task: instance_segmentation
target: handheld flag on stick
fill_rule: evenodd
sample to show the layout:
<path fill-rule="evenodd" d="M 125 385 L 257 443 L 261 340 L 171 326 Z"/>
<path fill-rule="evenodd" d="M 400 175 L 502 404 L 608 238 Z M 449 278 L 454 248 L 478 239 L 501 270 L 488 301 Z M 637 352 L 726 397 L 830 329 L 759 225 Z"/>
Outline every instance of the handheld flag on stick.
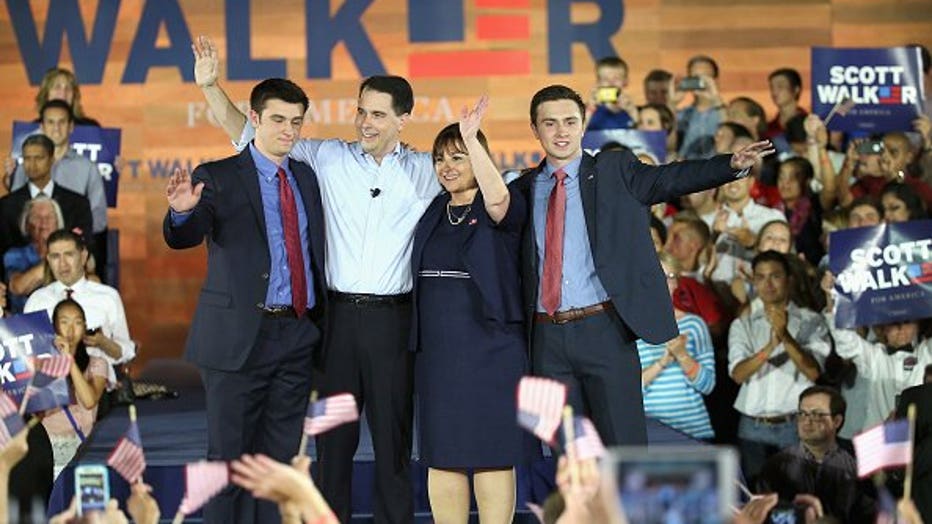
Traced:
<path fill-rule="evenodd" d="M 358 420 L 359 414 L 354 396 L 349 393 L 342 393 L 311 403 L 308 408 L 304 424 L 304 432 L 310 436 L 316 436 L 340 425 Z"/>
<path fill-rule="evenodd" d="M 4 447 L 23 429 L 24 425 L 23 417 L 21 416 L 15 403 L 5 392 L 0 391 L 0 422 L 0 450 Z"/>
<path fill-rule="evenodd" d="M 213 462 L 202 461 L 185 465 L 185 494 L 173 520 L 173 524 L 180 524 L 186 515 L 192 514 L 229 484 L 229 471 L 227 462 L 217 461 Z"/>
<path fill-rule="evenodd" d="M 824 124 L 826 127 L 831 120 L 836 114 L 845 117 L 856 104 L 851 98 L 843 98 L 836 103 L 824 120 Z"/>
<path fill-rule="evenodd" d="M 34 371 L 25 390 L 19 411 L 21 415 L 26 412 L 42 411 L 70 404 L 70 398 L 68 386 L 66 381 L 72 365 L 72 357 L 68 354 L 61 353 L 44 358 L 34 358 L 32 364 Z"/>
<path fill-rule="evenodd" d="M 561 422 L 562 411 L 566 401 L 566 385 L 554 380 L 540 377 L 522 377 L 518 387 L 518 406 L 517 421 L 519 425 L 531 432 L 546 443 L 553 442 L 554 436 Z"/>
<path fill-rule="evenodd" d="M 910 438 L 909 420 L 901 419 L 882 424 L 854 436 L 853 441 L 857 459 L 857 472 L 859 477 L 863 478 L 881 469 L 910 464 L 912 460 L 912 442 Z"/>
<path fill-rule="evenodd" d="M 572 424 L 573 440 L 568 442 L 565 440 L 561 443 L 567 451 L 578 461 L 588 460 L 594 458 L 601 458 L 605 453 L 605 447 L 594 425 L 587 417 L 581 416 L 574 416 Z"/>
<path fill-rule="evenodd" d="M 128 483 L 132 484 L 140 480 L 146 468 L 146 464 L 142 445 L 137 423 L 135 406 L 129 405 L 130 424 L 125 434 L 119 441 L 107 459 L 107 464 L 120 474 Z"/>

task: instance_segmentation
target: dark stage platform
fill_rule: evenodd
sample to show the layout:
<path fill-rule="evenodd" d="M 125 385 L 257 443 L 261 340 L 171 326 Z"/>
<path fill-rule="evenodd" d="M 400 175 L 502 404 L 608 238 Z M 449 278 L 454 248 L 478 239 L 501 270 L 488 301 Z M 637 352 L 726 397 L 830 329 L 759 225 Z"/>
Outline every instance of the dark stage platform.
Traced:
<path fill-rule="evenodd" d="M 161 400 L 142 400 L 137 402 L 139 427 L 148 466 L 143 478 L 153 487 L 165 522 L 170 522 L 176 511 L 184 492 L 182 465 L 206 457 L 206 427 L 205 402 L 203 389 L 180 389 L 178 398 Z M 105 419 L 99 423 L 71 465 L 64 471 L 55 484 L 50 503 L 50 515 L 54 515 L 67 506 L 74 492 L 73 469 L 76 464 L 105 464 L 107 457 L 128 425 L 128 415 L 126 407 L 118 407 Z M 540 504 L 553 488 L 554 462 L 548 456 L 518 471 L 517 508 L 519 512 L 515 522 L 536 522 L 526 509 L 526 501 Z M 371 498 L 374 468 L 372 446 L 364 419 L 359 448 L 354 459 L 353 513 L 354 521 L 365 522 L 371 520 L 372 503 Z M 416 461 L 417 451 L 415 446 L 413 466 L 415 507 L 419 521 L 430 522 L 426 482 L 426 469 Z M 672 445 L 697 444 L 693 440 L 669 428 L 649 419 L 648 428 L 650 445 Z M 124 480 L 111 470 L 111 495 L 123 502 L 129 494 L 129 489 Z M 198 513 L 184 522 L 202 522 Z M 313 440 L 308 453 L 314 457 Z"/>

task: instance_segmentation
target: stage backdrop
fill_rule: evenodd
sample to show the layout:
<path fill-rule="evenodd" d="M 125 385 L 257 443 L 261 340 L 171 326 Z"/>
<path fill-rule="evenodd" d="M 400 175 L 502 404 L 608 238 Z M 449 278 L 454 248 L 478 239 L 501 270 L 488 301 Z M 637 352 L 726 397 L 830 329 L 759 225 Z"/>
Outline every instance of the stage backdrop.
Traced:
<path fill-rule="evenodd" d="M 180 355 L 206 263 L 204 249 L 170 252 L 162 242 L 161 223 L 165 209 L 164 184 L 173 166 L 188 167 L 233 153 L 224 134 L 213 122 L 193 81 L 190 41 L 199 33 L 212 36 L 222 52 L 222 84 L 234 100 L 244 104 L 253 83 L 267 76 L 288 76 L 307 89 L 313 100 L 305 135 L 351 139 L 356 90 L 361 77 L 379 73 L 401 74 L 411 79 L 417 96 L 413 122 L 405 130 L 403 140 L 426 151 L 436 131 L 455 117 L 460 107 L 486 92 L 493 98 L 485 128 L 501 167 L 519 167 L 538 162 L 540 155 L 528 129 L 528 99 L 538 87 L 559 81 L 586 92 L 592 87 L 594 60 L 617 52 L 631 64 L 630 91 L 642 102 L 641 78 L 655 66 L 683 75 L 687 59 L 698 52 L 716 57 L 721 67 L 720 87 L 726 97 L 749 94 L 773 112 L 767 89 L 767 73 L 776 67 L 795 66 L 807 81 L 801 100 L 809 103 L 810 46 L 884 47 L 919 41 L 932 46 L 932 3 L 928 0 L 786 0 L 302 0 L 255 1 L 241 0 L 3 0 L 0 7 L 0 155 L 10 146 L 12 121 L 33 118 L 36 84 L 46 69 L 59 64 L 77 72 L 87 113 L 107 127 L 122 128 L 123 152 L 128 167 L 121 177 L 118 206 L 110 211 L 111 227 L 120 228 L 121 288 L 133 337 L 141 343 L 137 366 L 152 357 Z"/>

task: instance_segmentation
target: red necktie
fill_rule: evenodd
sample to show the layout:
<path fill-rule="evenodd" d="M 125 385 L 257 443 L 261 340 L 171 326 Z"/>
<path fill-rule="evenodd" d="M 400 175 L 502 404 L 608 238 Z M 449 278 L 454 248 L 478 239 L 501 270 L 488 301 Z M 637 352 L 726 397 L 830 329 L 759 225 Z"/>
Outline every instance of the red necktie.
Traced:
<path fill-rule="evenodd" d="M 281 212 L 286 252 L 291 281 L 292 304 L 298 316 L 304 315 L 307 305 L 307 286 L 304 269 L 304 259 L 301 245 L 297 209 L 294 195 L 284 170 L 280 167 L 277 173 L 279 181 L 279 191 Z"/>
<path fill-rule="evenodd" d="M 553 315 L 559 306 L 561 301 L 562 266 L 563 260 L 565 213 L 566 207 L 566 192 L 564 181 L 567 175 L 561 168 L 553 174 L 557 181 L 549 197 L 546 219 L 545 236 L 545 250 L 542 277 L 541 303 L 547 313 Z"/>

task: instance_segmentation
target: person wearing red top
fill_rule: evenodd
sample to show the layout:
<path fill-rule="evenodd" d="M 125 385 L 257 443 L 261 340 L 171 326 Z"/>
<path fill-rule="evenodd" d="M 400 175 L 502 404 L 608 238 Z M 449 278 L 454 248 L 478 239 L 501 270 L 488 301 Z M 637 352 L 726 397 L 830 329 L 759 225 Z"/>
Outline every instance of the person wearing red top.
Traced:
<path fill-rule="evenodd" d="M 799 72 L 791 68 L 781 68 L 772 72 L 768 78 L 771 99 L 777 107 L 777 115 L 769 122 L 763 135 L 764 138 L 773 138 L 784 134 L 787 121 L 797 115 L 807 115 L 806 111 L 798 105 L 802 89 L 802 80 Z"/>

